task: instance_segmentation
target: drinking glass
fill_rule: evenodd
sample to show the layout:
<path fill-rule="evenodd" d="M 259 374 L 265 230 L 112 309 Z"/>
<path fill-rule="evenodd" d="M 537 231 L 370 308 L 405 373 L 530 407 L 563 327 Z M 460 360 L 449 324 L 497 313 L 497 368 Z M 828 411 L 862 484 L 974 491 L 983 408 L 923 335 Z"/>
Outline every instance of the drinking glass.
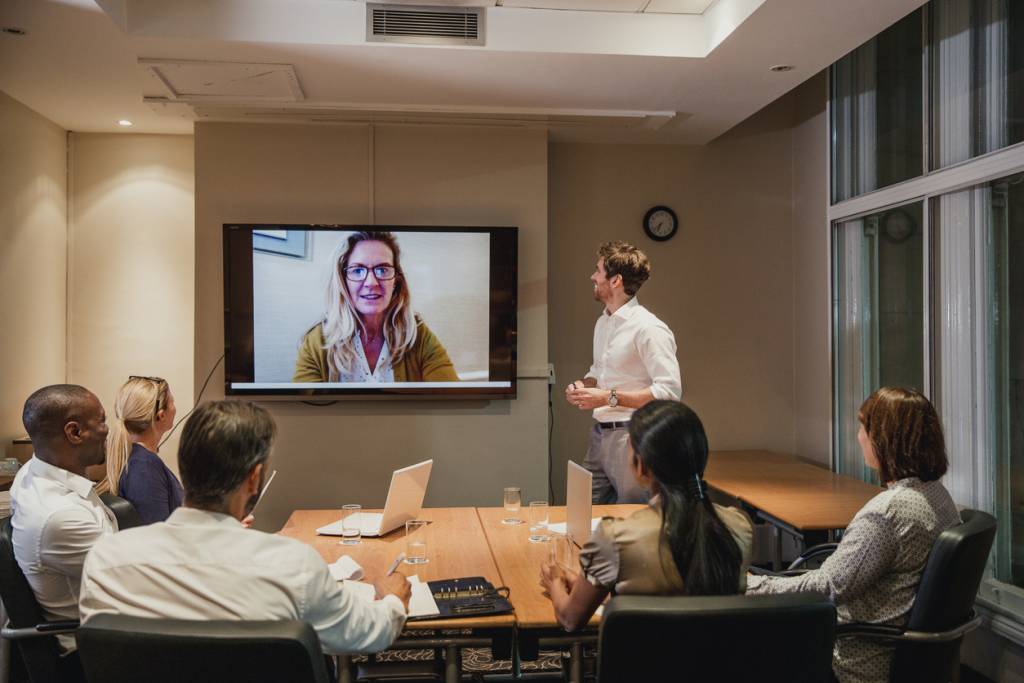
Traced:
<path fill-rule="evenodd" d="M 342 506 L 342 539 L 340 543 L 343 545 L 358 545 L 361 541 L 361 505 L 357 504 L 347 504 Z"/>
<path fill-rule="evenodd" d="M 549 556 L 548 558 L 550 562 L 560 565 L 566 569 L 575 571 L 574 555 L 575 547 L 568 534 L 554 533 L 550 533 Z"/>
<path fill-rule="evenodd" d="M 530 503 L 529 512 L 530 530 L 529 540 L 536 543 L 541 542 L 546 542 L 550 539 L 550 535 L 548 527 L 549 517 L 549 504 L 545 501 L 535 501 Z"/>
<path fill-rule="evenodd" d="M 405 523 L 406 531 L 406 555 L 405 562 L 409 564 L 424 564 L 428 562 L 427 556 L 427 545 L 426 532 L 425 528 L 428 522 L 423 520 L 410 520 Z"/>
<path fill-rule="evenodd" d="M 521 524 L 524 521 L 518 517 L 521 505 L 521 489 L 518 487 L 506 487 L 504 490 L 504 497 L 503 502 L 506 515 L 502 521 L 504 524 L 515 525 Z"/>

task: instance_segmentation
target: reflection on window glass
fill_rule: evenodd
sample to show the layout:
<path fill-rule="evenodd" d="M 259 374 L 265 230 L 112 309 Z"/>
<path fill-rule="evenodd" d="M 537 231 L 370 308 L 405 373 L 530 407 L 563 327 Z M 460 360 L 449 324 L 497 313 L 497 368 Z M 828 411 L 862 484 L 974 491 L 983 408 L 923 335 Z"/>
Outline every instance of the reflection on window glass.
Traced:
<path fill-rule="evenodd" d="M 1000 541 L 997 545 L 997 578 L 1024 587 L 1024 173 L 1011 178 L 990 184 L 992 236 L 994 255 L 993 301 L 995 309 L 993 319 L 995 329 L 993 351 L 995 357 L 993 386 L 995 413 L 995 447 L 998 454 L 997 473 L 997 515 L 999 519 Z"/>
<path fill-rule="evenodd" d="M 1024 140 L 1024 4 L 1018 0 L 934 0 L 930 5 L 932 116 L 931 168 L 942 168 Z"/>
<path fill-rule="evenodd" d="M 917 10 L 832 65 L 831 80 L 832 172 L 832 201 L 837 202 L 923 174 L 922 12 Z"/>
<path fill-rule="evenodd" d="M 864 465 L 856 438 L 858 408 L 868 395 L 881 386 L 901 386 L 924 390 L 925 364 L 925 317 L 923 204 L 920 202 L 837 224 L 834 229 L 834 307 L 835 387 L 835 449 L 838 471 L 868 480 L 874 480 L 873 472 Z"/>

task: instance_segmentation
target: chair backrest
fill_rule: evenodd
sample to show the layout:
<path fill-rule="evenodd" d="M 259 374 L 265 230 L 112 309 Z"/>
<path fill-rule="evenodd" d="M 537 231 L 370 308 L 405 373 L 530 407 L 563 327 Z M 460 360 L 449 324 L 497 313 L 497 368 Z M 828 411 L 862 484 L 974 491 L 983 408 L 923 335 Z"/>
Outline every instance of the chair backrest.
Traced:
<path fill-rule="evenodd" d="M 970 616 L 995 536 L 997 524 L 995 518 L 984 512 L 966 509 L 960 512 L 964 523 L 945 530 L 936 540 L 930 553 L 918 588 L 906 628 L 913 631 L 940 632 L 952 629 L 966 622 Z M 896 649 L 890 677 L 891 681 L 948 681 L 959 660 L 960 639 L 944 643 L 928 644 L 900 643 Z"/>
<path fill-rule="evenodd" d="M 817 682 L 830 680 L 836 617 L 835 606 L 819 595 L 794 595 L 679 597 L 649 596 L 617 596 L 606 606 L 601 623 L 599 642 L 598 683 L 674 681 L 756 681 Z"/>
<path fill-rule="evenodd" d="M 12 628 L 32 627 L 45 621 L 34 593 L 15 558 L 12 536 L 12 517 L 6 517 L 0 525 L 0 595 Z M 33 683 L 45 683 L 62 680 L 59 658 L 60 650 L 54 635 L 17 641 L 18 648 L 30 677 Z"/>
<path fill-rule="evenodd" d="M 318 637 L 307 623 L 296 621 L 192 621 L 149 619 L 107 614 L 99 614 L 89 619 L 77 632 L 78 650 L 88 681 L 111 683 L 145 681 L 149 683 L 177 683 L 181 681 L 223 681 L 234 680 L 255 683 L 286 681 L 300 683 L 328 683 L 328 676 Z"/>
<path fill-rule="evenodd" d="M 100 495 L 101 500 L 112 512 L 117 520 L 119 530 L 142 526 L 142 522 L 138 513 L 132 504 L 128 501 L 112 493 L 107 492 Z"/>

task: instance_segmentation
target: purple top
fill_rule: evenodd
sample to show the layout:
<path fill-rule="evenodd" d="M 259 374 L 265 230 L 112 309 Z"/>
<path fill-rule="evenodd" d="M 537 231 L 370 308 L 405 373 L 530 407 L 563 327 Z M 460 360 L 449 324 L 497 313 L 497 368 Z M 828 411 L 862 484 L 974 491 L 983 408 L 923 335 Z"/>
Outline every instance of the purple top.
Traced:
<path fill-rule="evenodd" d="M 144 525 L 164 521 L 183 503 L 183 487 L 173 473 L 158 456 L 136 442 L 132 447 L 125 470 L 122 472 L 119 483 L 119 495 L 130 502 L 135 507 Z"/>

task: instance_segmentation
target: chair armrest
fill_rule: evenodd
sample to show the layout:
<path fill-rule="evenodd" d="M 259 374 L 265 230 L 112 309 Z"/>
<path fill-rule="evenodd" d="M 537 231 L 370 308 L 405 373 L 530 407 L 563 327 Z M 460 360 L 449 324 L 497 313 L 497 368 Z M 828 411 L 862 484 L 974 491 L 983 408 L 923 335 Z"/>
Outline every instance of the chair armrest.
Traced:
<path fill-rule="evenodd" d="M 971 617 L 965 622 L 950 630 L 939 632 L 905 631 L 895 627 L 871 624 L 855 623 L 838 625 L 836 631 L 836 638 L 860 637 L 891 642 L 939 643 L 957 640 L 980 625 L 982 619 L 972 613 Z"/>
<path fill-rule="evenodd" d="M 813 546 L 806 550 L 791 563 L 788 568 L 790 570 L 795 570 L 799 568 L 811 559 L 822 556 L 830 555 L 838 548 L 838 543 L 824 543 Z"/>
<path fill-rule="evenodd" d="M 17 640 L 72 633 L 76 631 L 80 624 L 78 620 L 65 620 L 67 621 L 47 622 L 29 627 L 15 628 L 5 627 L 0 630 L 0 639 Z"/>

